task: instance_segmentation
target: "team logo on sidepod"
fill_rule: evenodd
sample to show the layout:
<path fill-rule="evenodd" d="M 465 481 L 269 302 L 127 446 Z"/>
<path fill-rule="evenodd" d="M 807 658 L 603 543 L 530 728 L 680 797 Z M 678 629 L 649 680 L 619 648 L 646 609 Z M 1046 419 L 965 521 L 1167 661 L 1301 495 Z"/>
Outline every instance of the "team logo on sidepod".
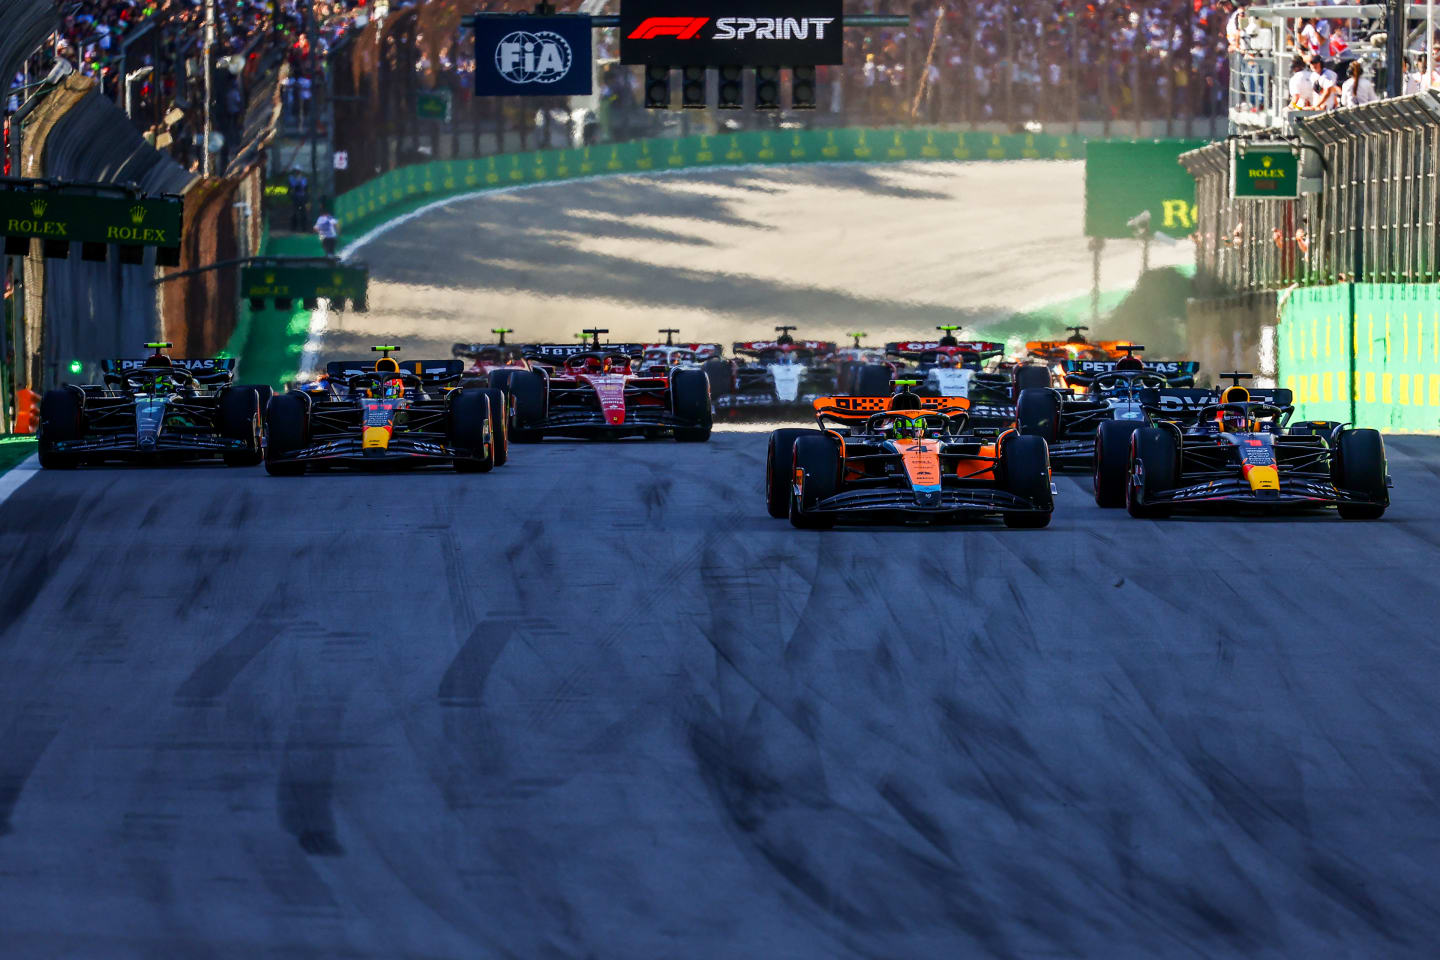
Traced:
<path fill-rule="evenodd" d="M 515 84 L 538 83 L 554 83 L 567 76 L 573 61 L 573 52 L 565 38 L 555 32 L 547 31 L 530 32 L 516 31 L 505 36 L 497 46 L 495 56 L 496 69 L 508 81 Z"/>

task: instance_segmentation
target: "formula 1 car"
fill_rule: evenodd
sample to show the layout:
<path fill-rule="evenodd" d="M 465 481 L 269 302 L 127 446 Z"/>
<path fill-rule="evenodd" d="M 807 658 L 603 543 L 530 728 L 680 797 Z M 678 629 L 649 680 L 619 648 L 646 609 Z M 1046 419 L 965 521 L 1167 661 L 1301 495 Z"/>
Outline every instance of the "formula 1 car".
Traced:
<path fill-rule="evenodd" d="M 709 384 L 704 370 L 672 368 L 665 374 L 637 374 L 633 365 L 643 356 L 644 344 L 600 344 L 599 337 L 609 331 L 598 329 L 585 331 L 596 339 L 594 344 L 546 344 L 528 346 L 525 355 L 533 370 L 493 373 L 491 383 L 512 397 L 515 407 L 514 439 L 518 442 L 537 442 L 547 436 L 611 439 L 635 435 L 655 440 L 669 435 L 679 442 L 703 442 L 709 439 L 713 422 Z"/>
<path fill-rule="evenodd" d="M 153 353 L 144 359 L 114 359 L 103 362 L 104 384 L 80 386 L 68 385 L 46 392 L 42 399 L 38 452 L 42 468 L 64 469 L 111 460 L 164 463 L 219 457 L 227 466 L 252 466 L 261 463 L 264 427 L 261 404 L 268 399 L 270 389 L 233 384 L 235 360 L 226 358 L 202 359 L 173 359 L 162 352 L 172 346 L 168 341 L 145 344 Z"/>
<path fill-rule="evenodd" d="M 470 360 L 471 364 L 465 371 L 461 387 L 473 386 L 490 387 L 490 375 L 496 370 L 529 369 L 528 363 L 523 360 L 523 347 L 515 344 L 507 344 L 505 336 L 514 331 L 508 328 L 497 328 L 490 331 L 499 336 L 495 343 L 453 344 L 452 356 L 458 359 Z"/>
<path fill-rule="evenodd" d="M 1049 445 L 1053 464 L 1060 469 L 1090 469 L 1093 465 L 1097 432 L 1103 423 L 1114 421 L 1145 426 L 1151 418 L 1140 398 L 1143 393 L 1152 399 L 1152 408 L 1164 407 L 1171 418 L 1184 418 L 1187 402 L 1193 414 L 1194 400 L 1184 388 L 1191 387 L 1199 365 L 1191 361 L 1142 361 L 1132 355 L 1145 349 L 1139 345 L 1121 345 L 1121 360 L 1064 360 L 1066 389 L 1042 387 L 1023 390 L 1016 405 L 1016 421 L 1021 434 L 1045 437 Z M 1077 395 L 1078 387 L 1088 392 Z"/>
<path fill-rule="evenodd" d="M 673 336 L 681 331 L 674 328 L 666 328 L 657 331 L 666 335 L 666 343 L 644 344 L 642 356 L 635 368 L 637 373 L 668 376 L 668 371 L 674 368 L 703 370 L 709 381 L 712 398 L 732 388 L 734 375 L 734 364 L 723 357 L 724 347 L 718 343 L 674 343 Z"/>
<path fill-rule="evenodd" d="M 915 521 L 966 521 L 999 514 L 1010 527 L 1044 527 L 1050 522 L 1055 494 L 1044 440 L 1007 430 L 968 428 L 968 401 L 963 398 L 923 398 L 908 391 L 914 381 L 895 381 L 902 391 L 890 397 L 822 397 L 812 403 L 819 429 L 779 429 L 769 437 L 766 472 L 767 510 L 772 517 L 787 517 L 798 528 L 826 528 L 838 523 L 866 520 Z"/>
<path fill-rule="evenodd" d="M 852 338 L 853 346 L 837 349 L 830 359 L 836 369 L 836 395 L 887 396 L 891 393 L 889 385 L 902 368 L 902 364 L 891 359 L 883 348 L 863 346 L 861 340 L 869 334 L 865 332 L 850 332 L 845 335 Z"/>
<path fill-rule="evenodd" d="M 813 400 L 820 395 L 834 393 L 838 374 L 830 359 L 837 349 L 833 342 L 817 341 L 796 341 L 791 335 L 794 326 L 778 326 L 779 337 L 772 341 L 739 342 L 733 345 L 733 353 L 749 360 L 736 365 L 733 388 L 714 399 L 717 412 L 733 417 L 746 412 L 773 415 L 777 413 L 808 411 Z"/>
<path fill-rule="evenodd" d="M 1344 424 L 1312 421 L 1288 427 L 1293 410 L 1290 390 L 1251 391 L 1239 384 L 1251 374 L 1226 373 L 1232 383 L 1201 408 L 1194 424 L 1187 428 L 1172 420 L 1159 420 L 1130 434 L 1128 457 L 1107 447 L 1097 459 L 1095 476 L 1097 500 L 1103 506 L 1125 504 L 1134 518 L 1162 518 L 1176 509 L 1237 508 L 1275 512 L 1334 506 L 1342 519 L 1380 519 L 1389 504 L 1389 479 L 1383 441 L 1378 430 L 1345 428 Z"/>
<path fill-rule="evenodd" d="M 1111 361 L 1120 359 L 1124 352 L 1122 348 L 1130 343 L 1124 340 L 1091 342 L 1083 335 L 1090 329 L 1085 326 L 1070 326 L 1071 336 L 1063 341 L 1034 341 L 1026 343 L 1026 354 L 1019 362 L 1033 364 L 1042 363 L 1051 371 L 1051 384 L 1058 388 L 1067 388 L 1065 365 L 1067 361 Z M 1086 388 L 1077 385 L 1076 392 L 1082 394 Z"/>
<path fill-rule="evenodd" d="M 274 396 L 269 403 L 265 467 L 272 476 L 303 475 L 309 466 L 378 469 L 443 465 L 462 473 L 485 472 L 508 461 L 506 395 L 494 388 L 459 388 L 466 370 L 459 359 L 399 362 L 391 356 L 397 346 L 376 346 L 371 349 L 382 354 L 378 361 L 333 361 L 327 364 L 325 377 L 308 388 Z"/>
<path fill-rule="evenodd" d="M 998 342 L 980 341 L 958 341 L 953 333 L 960 327 L 946 325 L 937 327 L 944 335 L 937 341 L 905 341 L 887 344 L 887 354 L 914 364 L 902 374 L 922 380 L 921 385 L 915 392 L 923 396 L 965 397 L 971 400 L 970 413 L 972 424 L 1006 426 L 1014 422 L 1016 398 L 1025 387 L 1049 386 L 1049 371 L 1037 365 L 1018 365 L 1007 369 L 996 364 L 993 370 L 984 367 L 1003 355 L 1004 345 Z"/>

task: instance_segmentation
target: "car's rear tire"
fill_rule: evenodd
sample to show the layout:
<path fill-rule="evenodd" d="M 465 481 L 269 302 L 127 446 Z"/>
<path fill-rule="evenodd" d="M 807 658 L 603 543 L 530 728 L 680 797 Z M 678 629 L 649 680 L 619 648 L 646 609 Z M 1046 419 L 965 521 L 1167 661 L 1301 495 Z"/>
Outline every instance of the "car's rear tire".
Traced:
<path fill-rule="evenodd" d="M 259 397 L 259 405 L 262 430 L 264 426 L 264 419 L 270 399 L 274 396 L 274 391 L 272 387 L 268 385 L 235 385 L 239 389 L 247 389 L 256 391 Z"/>
<path fill-rule="evenodd" d="M 479 388 L 489 399 L 492 444 L 494 467 L 504 466 L 508 459 L 509 433 L 509 396 L 500 388 Z"/>
<path fill-rule="evenodd" d="M 460 473 L 489 472 L 495 466 L 494 449 L 494 425 L 495 413 L 492 409 L 488 389 L 470 389 L 451 395 L 449 435 L 456 446 L 473 451 L 470 458 L 458 458 L 453 461 L 454 469 Z M 489 426 L 490 440 L 487 445 L 487 425 Z"/>
<path fill-rule="evenodd" d="M 297 476 L 305 473 L 306 465 L 303 461 L 291 461 L 278 459 L 282 456 L 304 448 L 309 443 L 309 421 L 310 405 L 307 397 L 294 392 L 272 396 L 265 417 L 267 426 L 264 462 L 267 473 L 273 476 Z"/>
<path fill-rule="evenodd" d="M 258 388 L 242 386 L 228 388 L 219 399 L 217 420 L 221 436 L 229 440 L 242 440 L 248 445 L 244 450 L 226 451 L 223 455 L 224 464 L 233 467 L 249 467 L 258 465 L 264 460 L 264 451 L 262 443 L 262 416 L 261 395 Z"/>
<path fill-rule="evenodd" d="M 713 417 L 709 387 L 709 379 L 702 370 L 675 370 L 670 377 L 670 387 L 672 411 L 677 418 L 687 423 L 685 427 L 676 427 L 674 431 L 675 439 L 681 442 L 707 442 L 712 431 Z"/>
<path fill-rule="evenodd" d="M 1096 434 L 1093 465 L 1093 485 L 1095 502 L 1101 508 L 1120 508 L 1126 506 L 1126 493 L 1130 467 L 1129 459 L 1132 435 L 1143 425 L 1137 422 L 1109 420 L 1101 422 Z"/>
<path fill-rule="evenodd" d="M 704 362 L 702 369 L 709 383 L 711 399 L 730 393 L 733 388 L 733 368 L 731 362 L 718 358 L 712 358 Z"/>
<path fill-rule="evenodd" d="M 862 397 L 888 397 L 892 395 L 893 391 L 891 384 L 891 370 L 888 366 L 877 364 L 868 364 L 860 367 L 854 378 L 854 395 Z"/>
<path fill-rule="evenodd" d="M 1042 438 L 1048 443 L 1056 441 L 1059 437 L 1060 417 L 1060 403 L 1058 395 L 1050 388 L 1022 390 L 1016 403 L 1016 418 L 1019 431 L 1022 436 L 1034 436 Z"/>
<path fill-rule="evenodd" d="M 1014 375 L 1013 396 L 1017 399 L 1024 390 L 1031 389 L 1048 389 L 1051 385 L 1051 377 L 1049 369 L 1043 366 L 1028 364 L 1015 368 Z"/>
<path fill-rule="evenodd" d="M 835 526 L 834 515 L 812 513 L 814 506 L 838 491 L 840 476 L 839 454 L 834 441 L 830 436 L 810 430 L 807 435 L 796 438 L 793 449 L 793 468 L 805 472 L 801 496 L 791 495 L 789 518 L 792 525 L 802 529 L 823 529 Z"/>
<path fill-rule="evenodd" d="M 813 429 L 784 428 L 772 431 L 767 447 L 766 470 L 766 501 L 767 511 L 772 518 L 783 519 L 789 514 L 793 475 L 793 460 L 794 444 L 798 438 L 816 433 Z"/>
<path fill-rule="evenodd" d="M 1166 491 L 1175 488 L 1177 453 L 1175 437 L 1167 430 L 1155 427 L 1142 427 L 1133 434 L 1131 440 L 1130 469 L 1127 483 L 1126 508 L 1132 517 L 1143 519 L 1157 519 L 1169 516 L 1172 508 L 1167 504 L 1148 503 L 1142 498 L 1144 494 Z M 1144 483 L 1144 491 L 1135 481 L 1135 466 L 1138 462 L 1141 466 Z"/>
<path fill-rule="evenodd" d="M 81 396 L 71 389 L 55 389 L 44 392 L 41 402 L 38 448 L 39 462 L 43 469 L 75 469 L 80 463 L 80 458 L 77 454 L 61 453 L 54 450 L 53 443 L 79 440 L 81 436 L 83 412 Z"/>
<path fill-rule="evenodd" d="M 548 414 L 548 385 L 542 374 L 526 370 L 515 370 L 509 374 L 507 385 L 515 410 L 515 428 L 510 437 L 517 443 L 532 443 L 542 441 L 544 434 L 536 427 L 544 422 Z"/>
<path fill-rule="evenodd" d="M 1053 511 L 1053 496 L 1051 492 L 1051 474 L 1048 456 L 1048 445 L 1042 437 L 1026 436 L 1012 436 L 1002 447 L 1002 471 L 1006 490 L 1037 506 L 1036 512 L 1007 512 L 1002 516 L 1006 526 L 1014 528 L 1043 528 L 1049 524 Z"/>
<path fill-rule="evenodd" d="M 1340 490 L 1357 492 L 1380 501 L 1379 503 L 1340 503 L 1337 508 L 1340 518 L 1348 520 L 1373 520 L 1381 518 L 1388 506 L 1387 465 L 1383 439 L 1376 429 L 1354 429 L 1340 432 L 1337 446 L 1337 456 L 1332 463 L 1332 473 L 1335 484 Z"/>

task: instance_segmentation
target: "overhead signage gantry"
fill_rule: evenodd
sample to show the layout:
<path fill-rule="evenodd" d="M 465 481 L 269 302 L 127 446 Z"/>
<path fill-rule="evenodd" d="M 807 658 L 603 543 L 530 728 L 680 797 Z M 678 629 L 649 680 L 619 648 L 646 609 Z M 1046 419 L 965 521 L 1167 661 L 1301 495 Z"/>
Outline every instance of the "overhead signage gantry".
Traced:
<path fill-rule="evenodd" d="M 110 246 L 117 247 L 119 263 L 142 264 L 145 247 L 155 247 L 157 266 L 179 265 L 184 201 L 176 195 L 150 196 L 135 188 L 111 184 L 85 183 L 0 177 L 0 234 L 4 235 L 5 256 L 28 256 L 32 240 L 40 239 L 42 256 L 52 259 L 68 259 L 72 242 L 81 244 L 81 260 L 105 262 Z"/>
<path fill-rule="evenodd" d="M 671 106 L 671 72 L 682 71 L 681 101 L 684 108 L 703 109 L 708 105 L 708 75 L 718 71 L 718 108 L 739 110 L 744 104 L 743 70 L 755 70 L 755 109 L 778 109 L 781 105 L 781 70 L 791 70 L 792 109 L 816 108 L 816 66 L 842 64 L 844 28 L 908 27 L 910 17 L 868 14 L 846 17 L 840 0 L 623 0 L 619 16 L 556 15 L 552 3 L 538 2 L 534 14 L 475 14 L 460 21 L 475 30 L 476 92 L 477 96 L 586 95 L 592 91 L 590 29 L 620 28 L 622 64 L 645 67 L 645 107 L 665 110 Z"/>

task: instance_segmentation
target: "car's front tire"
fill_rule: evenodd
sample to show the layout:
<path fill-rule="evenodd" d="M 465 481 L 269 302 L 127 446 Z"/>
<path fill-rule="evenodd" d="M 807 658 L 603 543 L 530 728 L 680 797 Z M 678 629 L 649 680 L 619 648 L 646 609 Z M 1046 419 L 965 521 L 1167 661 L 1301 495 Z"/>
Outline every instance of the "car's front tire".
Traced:
<path fill-rule="evenodd" d="M 1340 518 L 1348 520 L 1373 520 L 1381 518 L 1388 506 L 1387 465 L 1383 439 L 1377 430 L 1363 428 L 1343 431 L 1339 435 L 1336 460 L 1332 462 L 1332 473 L 1336 486 L 1342 490 L 1360 493 L 1380 502 L 1374 503 L 1340 503 L 1337 508 Z"/>
<path fill-rule="evenodd" d="M 1177 451 L 1175 438 L 1168 430 L 1155 427 L 1143 427 L 1133 434 L 1131 440 L 1130 468 L 1127 484 L 1126 504 L 1128 513 L 1133 517 L 1141 519 L 1157 519 L 1170 516 L 1170 505 L 1146 502 L 1145 494 L 1171 490 L 1175 487 Z M 1137 483 L 1137 463 L 1144 485 Z"/>
<path fill-rule="evenodd" d="M 41 402 L 38 444 L 39 463 L 43 469 L 74 470 L 80 463 L 80 457 L 74 454 L 61 453 L 54 450 L 54 443 L 78 440 L 82 433 L 83 408 L 80 395 L 75 391 L 63 388 L 46 391 Z"/>
<path fill-rule="evenodd" d="M 795 441 L 793 449 L 793 469 L 804 473 L 800 495 L 791 495 L 789 517 L 792 526 L 803 529 L 823 529 L 835 526 L 834 514 L 818 514 L 813 512 L 814 506 L 838 492 L 840 476 L 839 454 L 833 438 L 811 430 L 810 435 L 800 436 Z"/>
<path fill-rule="evenodd" d="M 1101 422 L 1097 431 L 1094 448 L 1093 477 L 1094 498 L 1097 505 L 1102 508 L 1120 508 L 1126 505 L 1126 493 L 1129 474 L 1129 458 L 1132 434 L 1143 425 L 1137 422 L 1111 420 Z"/>
<path fill-rule="evenodd" d="M 783 519 L 788 518 L 793 480 L 793 460 L 794 444 L 798 438 L 815 433 L 813 429 L 783 428 L 772 431 L 767 446 L 766 471 L 766 504 L 768 513 L 772 518 Z"/>
<path fill-rule="evenodd" d="M 304 474 L 307 465 L 302 461 L 284 460 L 282 456 L 302 449 L 309 443 L 309 399 L 302 395 L 294 392 L 272 396 L 265 417 L 267 426 L 266 443 L 264 459 L 266 471 L 273 476 L 298 476 Z"/>
<path fill-rule="evenodd" d="M 495 466 L 494 447 L 494 424 L 496 413 L 492 408 L 488 389 L 461 390 L 451 398 L 449 435 L 456 446 L 472 451 L 472 457 L 455 459 L 453 463 L 455 470 L 460 473 L 489 472 Z M 489 436 L 488 443 L 486 435 L 488 426 Z"/>
<path fill-rule="evenodd" d="M 1002 515 L 1006 526 L 1014 528 L 1042 528 L 1048 525 L 1053 513 L 1053 496 L 1051 492 L 1051 474 L 1048 456 L 1048 445 L 1042 437 L 1012 435 L 1004 444 L 1002 450 L 1002 473 L 1007 491 L 1035 505 L 1037 509 L 1033 512 L 1008 512 Z"/>
<path fill-rule="evenodd" d="M 682 442 L 708 442 L 713 424 L 709 380 L 705 373 L 699 370 L 674 370 L 670 379 L 670 387 L 672 410 L 677 419 L 684 421 L 688 425 L 674 429 L 675 440 Z"/>

